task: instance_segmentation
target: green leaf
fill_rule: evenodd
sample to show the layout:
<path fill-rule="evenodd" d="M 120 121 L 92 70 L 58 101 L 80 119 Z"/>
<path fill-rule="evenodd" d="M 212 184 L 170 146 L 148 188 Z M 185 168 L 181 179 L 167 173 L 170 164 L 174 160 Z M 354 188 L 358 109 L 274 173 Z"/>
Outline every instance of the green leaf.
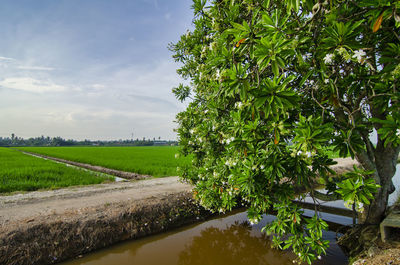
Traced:
<path fill-rule="evenodd" d="M 275 76 L 278 76 L 279 74 L 279 69 L 278 65 L 276 61 L 271 61 L 272 70 Z"/>

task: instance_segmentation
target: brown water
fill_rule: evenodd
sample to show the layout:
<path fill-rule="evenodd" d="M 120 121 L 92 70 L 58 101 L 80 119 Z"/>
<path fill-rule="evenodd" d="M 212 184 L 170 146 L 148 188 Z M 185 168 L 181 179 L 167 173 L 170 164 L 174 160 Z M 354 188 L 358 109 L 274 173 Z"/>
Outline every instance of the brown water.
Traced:
<path fill-rule="evenodd" d="M 80 258 L 63 263 L 65 265 L 75 265 L 79 264 L 92 265 L 108 265 L 112 264 L 125 265 L 238 265 L 274 265 L 291 264 L 295 255 L 288 251 L 279 251 L 271 248 L 271 241 L 269 237 L 260 232 L 261 228 L 275 217 L 267 215 L 259 224 L 251 226 L 247 221 L 246 212 L 236 212 L 228 216 L 223 216 L 198 224 L 161 234 L 137 240 L 129 241 L 92 253 Z M 330 240 L 331 246 L 325 256 L 314 264 L 347 264 L 347 259 L 335 242 L 336 233 L 328 231 L 324 234 L 325 238 Z M 351 218 L 333 216 L 333 220 L 342 223 L 351 223 Z M 332 215 L 326 215 L 328 219 L 332 219 Z"/>

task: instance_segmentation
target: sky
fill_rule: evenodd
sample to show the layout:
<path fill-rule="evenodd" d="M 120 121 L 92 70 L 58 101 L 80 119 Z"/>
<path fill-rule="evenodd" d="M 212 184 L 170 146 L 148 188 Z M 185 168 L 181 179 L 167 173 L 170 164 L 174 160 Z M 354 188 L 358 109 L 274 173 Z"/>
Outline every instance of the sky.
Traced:
<path fill-rule="evenodd" d="M 10 137 L 12 133 L 19 137 L 26 138 L 40 136 L 60 137 L 79 140 L 87 139 L 96 140 L 131 139 L 149 138 L 176 139 L 176 133 L 172 130 L 178 126 L 174 121 L 177 113 L 184 110 L 185 106 L 176 99 L 170 90 L 183 81 L 175 71 L 180 65 L 174 62 L 171 52 L 167 49 L 168 43 L 178 41 L 180 36 L 192 27 L 191 23 L 193 16 L 190 0 L 2 0 L 0 11 L 0 137 Z"/>

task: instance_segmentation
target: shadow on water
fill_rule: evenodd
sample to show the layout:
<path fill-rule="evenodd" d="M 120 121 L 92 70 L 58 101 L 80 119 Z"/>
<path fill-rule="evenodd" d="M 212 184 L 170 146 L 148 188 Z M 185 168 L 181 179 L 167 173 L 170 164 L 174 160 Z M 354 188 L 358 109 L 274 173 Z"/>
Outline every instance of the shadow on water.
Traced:
<path fill-rule="evenodd" d="M 125 265 L 133 264 L 138 265 L 210 265 L 232 265 L 239 264 L 266 265 L 291 264 L 295 255 L 289 251 L 281 251 L 271 248 L 271 239 L 265 234 L 260 231 L 265 224 L 272 221 L 275 217 L 267 214 L 258 225 L 251 225 L 247 220 L 246 213 L 242 210 L 194 225 L 158 235 L 152 236 L 137 240 L 129 241 L 89 254 L 83 258 L 75 259 L 62 264 L 67 265 L 75 265 L 79 264 L 92 265 L 118 264 Z M 330 240 L 331 246 L 327 255 L 314 264 L 347 264 L 347 259 L 335 242 L 336 233 L 327 231 L 324 235 L 326 239 Z"/>

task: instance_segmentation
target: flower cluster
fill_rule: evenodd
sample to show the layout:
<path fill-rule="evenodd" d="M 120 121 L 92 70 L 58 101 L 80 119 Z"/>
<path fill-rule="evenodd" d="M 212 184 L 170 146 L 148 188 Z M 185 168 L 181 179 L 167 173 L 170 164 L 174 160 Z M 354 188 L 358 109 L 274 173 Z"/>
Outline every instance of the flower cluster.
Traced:
<path fill-rule="evenodd" d="M 366 52 L 361 49 L 354 51 L 353 58 L 356 58 L 358 62 L 362 64 L 363 63 L 365 62 Z"/>
<path fill-rule="evenodd" d="M 237 162 L 231 158 L 227 160 L 226 159 L 225 165 L 229 167 L 236 166 L 237 164 Z"/>
<path fill-rule="evenodd" d="M 330 54 L 326 54 L 324 58 L 324 60 L 323 58 L 325 64 L 330 64 L 332 63 L 334 58 L 334 54 L 328 53 Z"/>

